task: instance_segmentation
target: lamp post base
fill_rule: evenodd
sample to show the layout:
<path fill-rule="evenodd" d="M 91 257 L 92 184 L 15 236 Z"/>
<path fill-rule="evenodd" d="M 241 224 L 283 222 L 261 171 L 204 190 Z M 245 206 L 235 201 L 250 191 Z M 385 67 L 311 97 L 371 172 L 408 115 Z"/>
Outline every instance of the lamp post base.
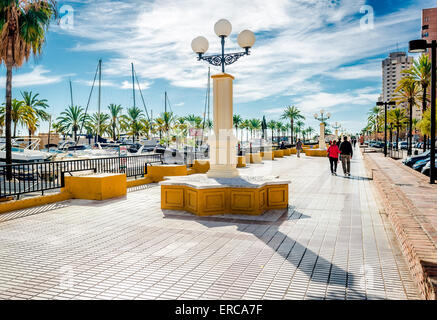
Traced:
<path fill-rule="evenodd" d="M 211 165 L 211 169 L 208 171 L 207 176 L 209 178 L 234 178 L 239 176 L 239 172 L 236 167 L 227 165 Z"/>

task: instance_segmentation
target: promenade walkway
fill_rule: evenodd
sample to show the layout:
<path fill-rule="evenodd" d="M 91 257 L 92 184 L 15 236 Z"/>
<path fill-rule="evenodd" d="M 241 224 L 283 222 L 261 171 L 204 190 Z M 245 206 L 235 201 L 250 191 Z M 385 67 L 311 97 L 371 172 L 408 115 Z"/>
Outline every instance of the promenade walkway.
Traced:
<path fill-rule="evenodd" d="M 390 224 L 378 202 L 372 184 L 365 172 L 362 158 L 359 154 L 352 162 L 352 178 L 330 176 L 327 158 L 288 157 L 259 165 L 240 170 L 242 174 L 259 175 L 277 175 L 291 179 L 290 198 L 290 209 L 282 215 L 275 213 L 256 218 L 238 217 L 195 218 L 187 214 L 162 213 L 160 209 L 160 188 L 154 185 L 131 190 L 126 198 L 101 202 L 76 200 L 67 201 L 50 207 L 0 216 L 0 298 L 5 299 L 416 299 L 420 298 Z"/>
<path fill-rule="evenodd" d="M 424 295 L 429 299 L 437 299 L 437 185 L 429 185 L 429 178 L 393 159 L 386 158 L 381 154 L 365 154 L 366 161 L 370 170 L 374 170 L 375 184 L 383 200 L 383 204 L 393 225 L 396 233 L 402 244 L 402 249 L 409 262 L 410 267 L 413 271 L 414 277 Z"/>

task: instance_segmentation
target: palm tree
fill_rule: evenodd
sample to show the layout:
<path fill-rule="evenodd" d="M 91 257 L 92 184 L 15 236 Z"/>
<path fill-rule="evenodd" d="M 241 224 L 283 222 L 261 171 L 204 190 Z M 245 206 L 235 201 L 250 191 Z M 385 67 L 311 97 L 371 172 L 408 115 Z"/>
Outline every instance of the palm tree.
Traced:
<path fill-rule="evenodd" d="M 241 116 L 237 114 L 236 114 L 234 115 L 233 116 L 233 124 L 235 128 L 236 132 L 237 139 L 238 141 L 238 129 L 243 120 Z"/>
<path fill-rule="evenodd" d="M 117 141 L 117 133 L 120 134 L 118 126 L 119 122 L 119 118 L 121 115 L 123 109 L 121 105 L 111 104 L 107 106 L 110 113 L 110 117 L 111 119 L 110 123 L 112 130 L 112 137 L 113 141 Z"/>
<path fill-rule="evenodd" d="M 404 103 L 408 103 L 409 107 L 409 126 L 408 141 L 409 139 L 408 146 L 408 155 L 412 155 L 412 129 L 413 131 L 412 125 L 413 109 L 417 104 L 417 102 L 420 98 L 420 89 L 418 84 L 412 77 L 408 76 L 403 78 L 399 81 L 398 86 L 395 91 L 397 93 L 394 99 L 396 101 L 400 104 Z"/>
<path fill-rule="evenodd" d="M 241 130 L 241 135 L 243 136 L 243 129 L 244 131 L 246 128 L 246 141 L 249 141 L 248 134 L 248 130 L 250 126 L 250 122 L 247 118 L 246 120 L 242 121 L 240 125 L 239 126 L 239 127 L 242 131 Z M 243 141 L 243 137 L 242 137 L 242 139 Z"/>
<path fill-rule="evenodd" d="M 272 141 L 273 143 L 274 135 L 274 131 L 276 128 L 276 121 L 272 120 L 267 123 L 267 128 L 271 129 L 272 133 Z"/>
<path fill-rule="evenodd" d="M 427 109 L 427 89 L 430 85 L 431 75 L 431 71 L 432 67 L 428 54 L 422 54 L 419 59 L 414 61 L 413 66 L 406 70 L 404 72 L 413 78 L 417 83 L 421 85 L 422 91 L 422 118 L 425 113 Z M 424 135 L 424 139 L 423 150 L 425 153 L 427 145 L 426 140 L 426 135 Z"/>
<path fill-rule="evenodd" d="M 30 130 L 36 130 L 37 118 L 35 111 L 30 107 L 25 104 L 24 101 L 21 101 L 14 99 L 12 101 L 11 115 L 11 119 L 13 124 L 13 137 L 16 138 L 16 133 L 17 125 L 21 125 L 26 127 Z M 5 104 L 3 104 L 0 109 L 0 113 L 2 114 L 0 122 L 4 123 L 5 119 Z"/>
<path fill-rule="evenodd" d="M 0 54 L 1 62 L 5 64 L 6 68 L 6 116 L 5 120 L 6 130 L 6 164 L 12 164 L 11 124 L 12 118 L 12 69 L 20 67 L 32 55 L 37 56 L 41 53 L 45 40 L 46 33 L 51 20 L 57 16 L 56 3 L 54 0 L 2 0 L 0 3 L 0 21 L 1 33 Z M 12 172 L 8 169 L 7 176 L 8 180 L 11 180 Z"/>
<path fill-rule="evenodd" d="M 277 123 L 276 121 L 276 128 L 279 138 L 280 136 L 279 140 L 281 140 L 282 136 L 281 132 L 283 132 L 283 123 L 278 121 Z"/>
<path fill-rule="evenodd" d="M 57 123 L 64 132 L 72 132 L 74 141 L 77 141 L 77 132 L 80 128 L 80 124 L 85 122 L 88 118 L 84 111 L 83 107 L 77 106 L 69 106 L 65 111 L 61 112 L 60 116 L 56 119 L 60 122 Z"/>
<path fill-rule="evenodd" d="M 399 147 L 399 135 L 401 130 L 405 127 L 408 120 L 407 116 L 406 115 L 405 109 L 396 108 L 388 112 L 388 121 L 393 124 L 393 126 L 396 130 L 396 144 L 397 150 Z"/>
<path fill-rule="evenodd" d="M 163 118 L 164 124 L 164 130 L 166 134 L 167 141 L 167 145 L 169 142 L 169 136 L 171 124 L 173 123 L 174 119 L 174 117 L 173 112 L 163 112 L 161 115 L 162 120 Z"/>
<path fill-rule="evenodd" d="M 135 139 L 138 135 L 141 129 L 140 121 L 144 116 L 143 112 L 137 107 L 132 107 L 127 110 L 127 115 L 122 116 L 123 125 L 125 129 L 129 130 L 129 134 L 132 135 L 133 141 L 135 143 Z"/>
<path fill-rule="evenodd" d="M 111 125 L 107 123 L 110 121 L 110 117 L 108 114 L 100 113 L 95 113 L 90 117 L 88 118 L 85 124 L 85 127 L 88 132 L 96 136 L 98 135 L 102 136 L 107 132 Z"/>
<path fill-rule="evenodd" d="M 306 130 L 307 133 L 310 138 L 311 138 L 311 135 L 315 133 L 315 129 L 311 127 L 308 127 Z"/>
<path fill-rule="evenodd" d="M 21 92 L 21 95 L 23 99 L 24 104 L 28 107 L 34 110 L 36 116 L 39 120 L 44 121 L 48 121 L 50 117 L 50 116 L 44 109 L 48 108 L 47 100 L 45 99 L 38 99 L 39 94 L 35 94 L 34 96 L 32 92 L 23 91 L 25 92 Z M 29 135 L 29 142 L 30 144 L 30 139 L 32 135 L 36 130 L 36 122 L 35 125 L 29 126 L 28 125 Z"/>
<path fill-rule="evenodd" d="M 288 106 L 284 111 L 281 117 L 281 119 L 288 120 L 290 120 L 291 128 L 292 133 L 294 130 L 294 121 L 296 121 L 302 119 L 302 120 L 306 118 L 303 116 L 298 108 L 294 106 Z M 294 138 L 292 134 L 291 136 L 291 144 L 295 143 L 294 142 Z"/>
<path fill-rule="evenodd" d="M 150 139 L 151 125 L 151 121 L 147 120 L 149 119 L 142 118 L 140 121 L 140 128 L 141 126 L 140 132 L 145 134 L 146 139 Z"/>
<path fill-rule="evenodd" d="M 296 122 L 296 125 L 299 130 L 299 133 L 303 133 L 303 129 L 304 125 L 305 125 L 303 121 L 299 120 Z"/>
<path fill-rule="evenodd" d="M 423 135 L 430 135 L 431 133 L 431 116 L 430 109 L 427 109 L 423 115 L 422 119 L 417 125 L 417 126 Z M 436 128 L 436 132 L 437 134 L 437 130 Z M 436 118 L 437 120 L 437 115 Z"/>
<path fill-rule="evenodd" d="M 260 130 L 261 128 L 261 120 L 257 119 L 252 119 L 248 121 L 250 123 L 249 127 L 251 134 L 251 139 L 253 139 L 253 131 Z"/>
<path fill-rule="evenodd" d="M 379 126 L 378 128 L 379 120 L 379 116 L 381 111 L 379 107 L 377 106 L 376 106 L 372 108 L 371 109 L 368 113 L 368 124 L 372 124 L 372 128 L 374 128 L 375 136 L 375 140 L 377 140 L 377 134 L 379 131 Z"/>
<path fill-rule="evenodd" d="M 162 139 L 162 133 L 165 129 L 165 123 L 163 119 L 159 117 L 155 119 L 155 127 L 158 132 L 159 132 L 159 137 L 161 141 Z"/>

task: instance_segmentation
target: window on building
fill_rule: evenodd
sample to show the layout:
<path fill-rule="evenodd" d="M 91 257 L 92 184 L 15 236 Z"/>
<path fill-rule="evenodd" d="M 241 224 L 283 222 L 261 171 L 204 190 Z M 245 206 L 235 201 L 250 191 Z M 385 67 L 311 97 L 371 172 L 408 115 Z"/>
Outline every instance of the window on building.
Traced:
<path fill-rule="evenodd" d="M 423 32 L 423 37 L 428 37 L 429 35 L 428 31 L 427 33 L 426 31 L 424 34 Z"/>

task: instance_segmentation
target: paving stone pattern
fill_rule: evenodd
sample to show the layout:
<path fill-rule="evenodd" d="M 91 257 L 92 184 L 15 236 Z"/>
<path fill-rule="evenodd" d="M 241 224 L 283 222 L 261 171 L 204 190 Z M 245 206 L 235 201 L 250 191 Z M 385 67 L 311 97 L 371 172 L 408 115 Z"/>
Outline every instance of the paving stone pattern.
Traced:
<path fill-rule="evenodd" d="M 15 219 L 4 219 L 0 224 L 0 299 L 351 299 L 418 299 L 419 295 L 410 275 L 404 258 L 401 254 L 393 231 L 378 203 L 371 182 L 366 178 L 362 158 L 352 160 L 352 178 L 331 177 L 327 158 L 298 158 L 294 156 L 276 160 L 272 164 L 256 165 L 241 170 L 243 174 L 274 175 L 291 180 L 290 195 L 290 208 L 279 219 L 199 218 L 183 215 L 164 216 L 160 208 L 160 190 L 157 185 L 131 190 L 126 198 L 101 202 L 93 201 L 71 200 L 31 215 L 16 213 L 9 215 Z"/>

